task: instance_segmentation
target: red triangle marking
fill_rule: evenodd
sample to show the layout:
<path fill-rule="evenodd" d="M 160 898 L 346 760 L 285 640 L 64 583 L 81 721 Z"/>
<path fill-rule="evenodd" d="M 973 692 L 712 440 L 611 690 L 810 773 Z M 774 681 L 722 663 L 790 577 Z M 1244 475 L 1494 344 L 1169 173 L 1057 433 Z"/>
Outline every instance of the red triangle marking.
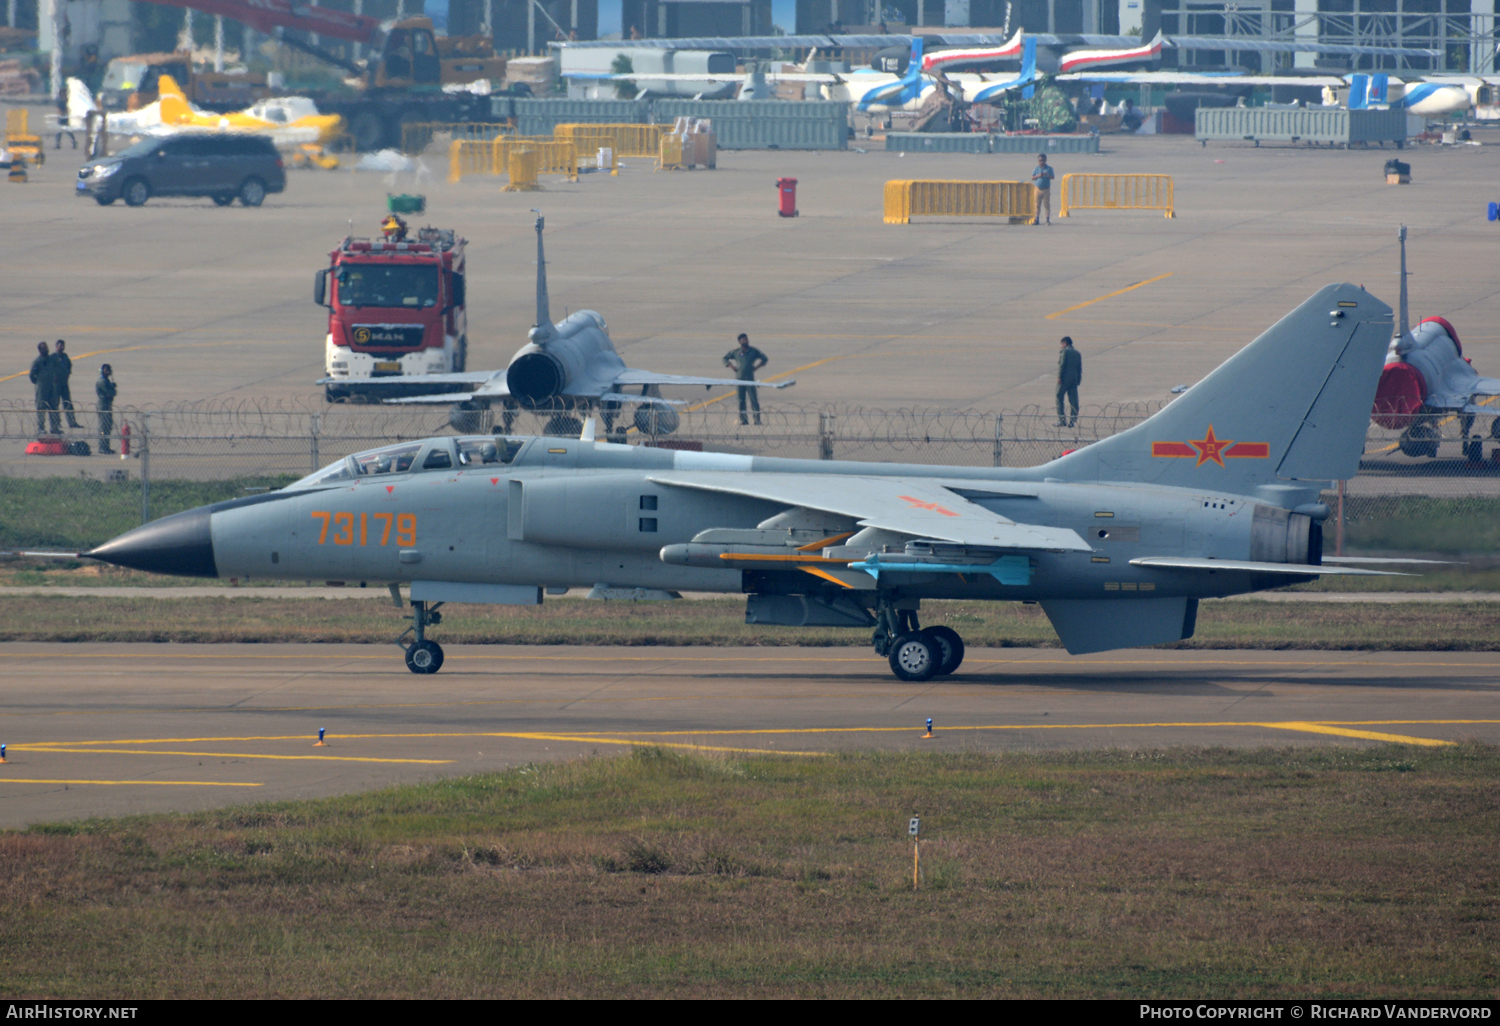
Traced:
<path fill-rule="evenodd" d="M 394 486 L 388 486 L 390 485 L 386 486 L 386 490 L 388 493 L 392 493 L 394 489 Z"/>
<path fill-rule="evenodd" d="M 498 478 L 491 478 L 490 480 L 492 485 L 494 485 L 498 484 Z"/>

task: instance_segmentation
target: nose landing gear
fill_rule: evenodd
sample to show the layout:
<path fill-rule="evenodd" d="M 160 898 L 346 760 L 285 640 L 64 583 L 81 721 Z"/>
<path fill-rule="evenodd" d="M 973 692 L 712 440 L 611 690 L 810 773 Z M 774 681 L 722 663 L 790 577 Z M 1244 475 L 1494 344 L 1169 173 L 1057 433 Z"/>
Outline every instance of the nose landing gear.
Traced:
<path fill-rule="evenodd" d="M 442 602 L 433 603 L 430 607 L 425 601 L 413 600 L 411 604 L 413 609 L 412 624 L 396 639 L 396 643 L 404 647 L 406 665 L 411 672 L 418 674 L 432 674 L 438 672 L 444 662 L 444 652 L 439 644 L 424 637 L 427 626 L 435 626 L 441 623 L 442 615 L 438 610 Z M 404 640 L 408 634 L 414 635 L 411 645 L 405 645 Z"/>

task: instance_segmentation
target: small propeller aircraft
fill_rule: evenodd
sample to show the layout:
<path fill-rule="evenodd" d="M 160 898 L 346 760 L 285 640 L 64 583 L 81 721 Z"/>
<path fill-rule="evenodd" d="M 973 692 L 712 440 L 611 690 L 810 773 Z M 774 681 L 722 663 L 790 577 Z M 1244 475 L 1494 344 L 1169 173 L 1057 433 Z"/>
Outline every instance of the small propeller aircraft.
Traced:
<path fill-rule="evenodd" d="M 135 111 L 109 113 L 107 124 L 112 135 L 160 135 L 191 131 L 237 131 L 269 134 L 280 147 L 328 143 L 342 130 L 343 120 L 339 115 L 319 115 L 313 99 L 295 96 L 266 99 L 241 112 L 221 114 L 199 110 L 190 104 L 177 82 L 168 74 L 159 78 L 159 99 Z M 81 123 L 89 111 L 97 108 L 85 85 L 75 79 L 69 79 L 68 120 Z"/>

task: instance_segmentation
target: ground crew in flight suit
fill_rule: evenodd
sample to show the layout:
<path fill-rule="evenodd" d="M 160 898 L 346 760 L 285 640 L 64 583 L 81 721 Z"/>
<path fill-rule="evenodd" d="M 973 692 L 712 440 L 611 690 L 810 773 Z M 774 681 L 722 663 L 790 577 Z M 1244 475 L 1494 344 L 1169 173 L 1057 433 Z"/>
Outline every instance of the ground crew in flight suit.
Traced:
<path fill-rule="evenodd" d="M 1064 336 L 1060 341 L 1056 398 L 1058 426 L 1075 427 L 1079 411 L 1078 387 L 1081 382 L 1081 371 L 1082 363 L 1081 354 L 1074 348 L 1071 337 Z M 1071 418 L 1065 418 L 1064 406 L 1065 396 L 1071 408 Z"/>
<path fill-rule="evenodd" d="M 742 333 L 738 337 L 738 347 L 729 351 L 724 357 L 725 365 L 735 370 L 738 379 L 744 381 L 755 381 L 755 372 L 768 363 L 768 358 L 759 350 L 749 345 L 748 334 Z M 760 409 L 758 399 L 758 388 L 741 386 L 738 390 L 740 424 L 748 424 L 746 407 L 747 397 L 754 412 L 755 424 L 761 425 Z"/>
<path fill-rule="evenodd" d="M 106 363 L 101 366 L 100 376 L 95 385 L 99 422 L 98 426 L 99 438 L 99 446 L 98 451 L 102 454 L 112 453 L 109 442 L 114 430 L 114 423 L 112 409 L 113 402 L 117 394 L 117 384 L 113 381 L 111 365 Z"/>
<path fill-rule="evenodd" d="M 71 358 L 65 353 L 65 340 L 57 340 L 55 353 L 51 356 L 54 366 L 54 381 L 59 403 L 66 416 L 70 428 L 77 429 L 81 427 L 75 416 L 73 403 L 70 390 L 70 378 L 72 369 Z"/>
<path fill-rule="evenodd" d="M 55 380 L 55 365 L 52 360 L 45 342 L 38 342 L 37 346 L 39 355 L 34 359 L 30 369 L 29 378 L 35 387 L 35 399 L 37 422 L 37 432 L 39 436 L 46 434 L 46 419 L 50 412 L 51 433 L 55 435 L 61 434 L 61 426 L 57 406 L 57 394 Z"/>

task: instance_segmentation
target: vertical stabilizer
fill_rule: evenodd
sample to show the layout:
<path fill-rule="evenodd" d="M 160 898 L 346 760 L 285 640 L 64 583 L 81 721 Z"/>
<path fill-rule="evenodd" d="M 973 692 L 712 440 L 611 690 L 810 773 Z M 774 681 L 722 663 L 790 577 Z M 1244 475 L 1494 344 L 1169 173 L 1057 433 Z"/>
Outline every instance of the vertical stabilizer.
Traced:
<path fill-rule="evenodd" d="M 550 316 L 550 306 L 548 293 L 543 238 L 543 233 L 545 220 L 539 211 L 533 210 L 538 215 L 535 222 L 537 244 L 536 322 L 529 333 L 530 340 L 540 346 L 556 336 L 556 331 Z"/>
<path fill-rule="evenodd" d="M 190 122 L 193 112 L 181 88 L 170 75 L 162 74 L 158 81 L 159 108 L 161 119 L 164 124 L 186 124 Z"/>
<path fill-rule="evenodd" d="M 1398 341 L 1405 340 L 1410 334 L 1410 323 L 1409 318 L 1406 250 L 1407 228 L 1403 224 L 1399 231 L 1398 238 L 1400 250 L 1400 284 L 1398 332 L 1396 336 Z"/>
<path fill-rule="evenodd" d="M 1121 481 L 1199 489 L 1208 493 L 1271 496 L 1309 489 L 1286 482 L 1342 480 L 1355 476 L 1391 330 L 1392 309 L 1354 284 L 1328 285 L 1147 421 L 1047 464 L 1039 474 L 1067 481 Z"/>
<path fill-rule="evenodd" d="M 1350 84 L 1347 105 L 1348 110 L 1361 110 L 1367 108 L 1369 87 L 1369 79 L 1367 75 L 1361 74 L 1352 74 L 1349 79 Z"/>
<path fill-rule="evenodd" d="M 1024 42 L 1020 81 L 1027 84 L 1023 87 L 1022 97 L 1028 99 L 1032 98 L 1035 90 L 1037 41 L 1033 38 L 1027 38 Z"/>

